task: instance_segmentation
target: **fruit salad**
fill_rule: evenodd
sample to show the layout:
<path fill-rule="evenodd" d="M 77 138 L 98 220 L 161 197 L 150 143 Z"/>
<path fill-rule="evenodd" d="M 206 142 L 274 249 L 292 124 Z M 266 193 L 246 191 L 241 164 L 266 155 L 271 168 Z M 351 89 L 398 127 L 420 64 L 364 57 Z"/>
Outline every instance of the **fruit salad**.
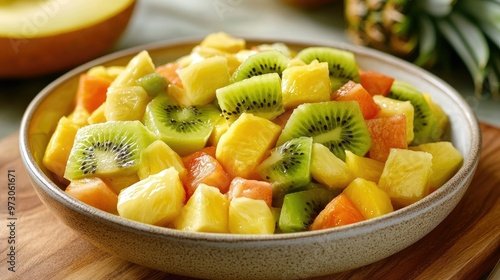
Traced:
<path fill-rule="evenodd" d="M 447 138 L 448 117 L 430 95 L 419 91 L 415 86 L 374 69 L 360 69 L 352 52 L 331 47 L 313 46 L 298 50 L 279 42 L 249 46 L 245 40 L 221 32 L 208 35 L 184 57 L 156 66 L 147 51 L 138 52 L 126 65 L 96 66 L 81 74 L 72 112 L 60 118 L 44 153 L 43 164 L 69 195 L 93 207 L 138 222 L 185 231 L 242 234 L 263 234 L 288 233 L 337 227 L 379 217 L 416 202 L 440 187 L 454 175 L 463 163 L 463 157 Z"/>

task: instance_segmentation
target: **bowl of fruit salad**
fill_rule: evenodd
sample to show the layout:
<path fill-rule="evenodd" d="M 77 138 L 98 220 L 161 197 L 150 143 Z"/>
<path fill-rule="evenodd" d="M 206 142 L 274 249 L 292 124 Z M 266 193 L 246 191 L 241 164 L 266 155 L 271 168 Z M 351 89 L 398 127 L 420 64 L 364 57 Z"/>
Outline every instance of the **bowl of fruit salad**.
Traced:
<path fill-rule="evenodd" d="M 200 278 L 239 279 L 287 279 L 320 276 L 360 267 L 385 258 L 418 241 L 440 223 L 462 198 L 477 167 L 481 142 L 479 129 L 473 111 L 458 92 L 438 78 L 411 64 L 374 50 L 331 42 L 274 41 L 265 39 L 241 38 L 222 33 L 215 33 L 199 39 L 162 42 L 121 51 L 87 63 L 65 74 L 42 90 L 29 106 L 23 118 L 20 133 L 21 155 L 31 182 L 41 200 L 65 224 L 98 248 L 134 263 L 174 274 Z"/>

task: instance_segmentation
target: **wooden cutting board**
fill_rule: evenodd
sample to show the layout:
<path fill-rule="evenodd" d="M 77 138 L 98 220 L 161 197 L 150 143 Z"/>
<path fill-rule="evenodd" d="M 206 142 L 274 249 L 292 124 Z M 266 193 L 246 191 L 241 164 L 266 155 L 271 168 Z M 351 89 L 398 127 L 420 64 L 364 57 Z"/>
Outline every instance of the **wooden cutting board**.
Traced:
<path fill-rule="evenodd" d="M 0 232 L 2 253 L 0 259 L 0 279 L 7 279 L 184 279 L 188 278 L 167 274 L 136 265 L 101 251 L 85 241 L 69 228 L 63 224 L 41 203 L 29 182 L 20 158 L 18 146 L 18 133 L 0 140 L 0 174 L 1 186 L 0 207 L 1 221 Z M 483 136 L 483 149 L 478 169 L 472 183 L 463 199 L 450 215 L 434 230 L 414 245 L 388 258 L 364 267 L 350 271 L 329 276 L 313 278 L 317 280 L 339 279 L 480 279 L 489 273 L 500 257 L 500 129 L 481 124 Z M 15 227 L 12 232 L 8 226 L 10 222 L 7 210 L 7 181 L 9 172 L 15 175 Z M 15 238 L 15 273 L 9 270 L 9 246 L 8 241 Z M 73 246 L 72 250 L 65 249 Z"/>

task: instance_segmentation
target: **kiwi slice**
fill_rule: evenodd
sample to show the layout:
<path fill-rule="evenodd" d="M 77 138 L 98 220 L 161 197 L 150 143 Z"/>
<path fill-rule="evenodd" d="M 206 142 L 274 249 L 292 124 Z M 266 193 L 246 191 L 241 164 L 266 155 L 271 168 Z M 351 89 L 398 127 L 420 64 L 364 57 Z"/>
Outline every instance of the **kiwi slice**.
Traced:
<path fill-rule="evenodd" d="M 244 112 L 248 113 L 271 120 L 285 112 L 282 101 L 281 79 L 277 73 L 270 73 L 252 77 L 226 86 L 221 88 L 217 89 L 216 94 L 219 105 L 223 115 L 227 120 L 231 122 Z"/>
<path fill-rule="evenodd" d="M 285 194 L 283 201 L 283 205 L 279 217 L 278 226 L 281 232 L 285 233 L 294 232 L 306 231 L 319 213 L 335 196 L 334 192 L 321 188 L 317 187 L 306 190 Z"/>
<path fill-rule="evenodd" d="M 242 64 L 236 69 L 231 78 L 231 82 L 237 82 L 251 77 L 269 73 L 277 73 L 281 77 L 283 70 L 287 67 L 289 60 L 287 56 L 280 51 L 276 49 L 270 49 L 257 52 L 257 53 L 250 56 L 244 60 Z"/>
<path fill-rule="evenodd" d="M 113 176 L 128 176 L 138 171 L 142 151 L 152 142 L 154 138 L 140 121 L 109 121 L 107 122 L 88 125 L 81 128 L 77 131 L 72 149 L 69 156 L 66 167 L 64 177 L 69 180 L 77 179 L 85 177 L 96 176 L 106 177 Z"/>
<path fill-rule="evenodd" d="M 310 166 L 312 149 L 312 138 L 308 137 L 299 137 L 290 140 L 272 150 L 270 156 L 262 161 L 262 162 L 256 169 L 257 173 L 265 180 L 272 184 L 274 198 L 282 196 L 286 193 L 305 186 L 311 182 Z"/>
<path fill-rule="evenodd" d="M 309 103 L 301 104 L 293 111 L 282 132 L 276 145 L 280 145 L 291 139 L 303 136 L 312 137 L 313 142 L 322 144 L 329 148 L 338 158 L 345 160 L 345 150 L 348 150 L 357 155 L 364 156 L 369 150 L 371 146 L 371 137 L 362 114 L 358 101 L 326 101 L 328 102 Z"/>
<path fill-rule="evenodd" d="M 172 101 L 164 94 L 160 94 L 147 105 L 143 120 L 146 127 L 150 130 L 160 139 L 181 156 L 184 156 L 201 149 L 205 146 L 213 129 L 215 122 L 220 115 L 220 111 L 215 105 L 211 104 L 195 106 L 182 106 Z"/>
<path fill-rule="evenodd" d="M 315 60 L 328 63 L 330 79 L 333 92 L 350 80 L 356 82 L 360 82 L 359 72 L 354 53 L 340 49 L 328 47 L 309 47 L 300 51 L 295 58 L 299 59 L 308 64 Z"/>
<path fill-rule="evenodd" d="M 423 94 L 414 87 L 414 86 L 399 80 L 395 80 L 391 87 L 388 97 L 398 100 L 406 101 L 410 101 L 410 102 L 414 108 L 414 138 L 410 145 L 417 145 L 431 141 L 437 124 L 437 120 Z"/>

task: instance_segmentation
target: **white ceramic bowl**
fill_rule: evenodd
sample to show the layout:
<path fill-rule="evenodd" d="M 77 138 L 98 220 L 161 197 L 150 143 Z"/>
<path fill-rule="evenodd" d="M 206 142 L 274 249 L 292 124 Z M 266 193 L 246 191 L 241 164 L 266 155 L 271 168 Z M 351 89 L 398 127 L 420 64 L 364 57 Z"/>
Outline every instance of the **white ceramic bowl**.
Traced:
<path fill-rule="evenodd" d="M 441 105 L 450 118 L 451 124 L 450 139 L 464 157 L 463 166 L 445 185 L 422 200 L 407 207 L 378 218 L 342 227 L 317 231 L 263 236 L 198 233 L 192 233 L 138 223 L 92 208 L 68 196 L 48 175 L 41 162 L 45 146 L 59 118 L 70 112 L 73 98 L 76 91 L 79 74 L 96 65 L 124 65 L 139 51 L 147 48 L 156 65 L 167 62 L 189 53 L 199 40 L 186 40 L 156 43 L 119 52 L 93 61 L 79 67 L 61 77 L 49 85 L 32 101 L 23 118 L 20 133 L 20 145 L 21 155 L 33 186 L 40 198 L 53 213 L 83 238 L 103 250 L 140 265 L 175 274 L 203 278 L 238 279 L 279 279 L 302 278 L 330 274 L 364 266 L 390 256 L 419 240 L 433 229 L 445 218 L 461 199 L 470 183 L 477 166 L 480 153 L 481 137 L 477 121 L 467 102 L 451 87 L 438 78 L 408 63 L 377 51 L 348 45 L 329 42 L 284 42 L 297 49 L 312 45 L 325 45 L 347 49 L 354 52 L 361 68 L 377 70 L 414 84 L 421 91 L 429 93 L 436 102 Z M 264 40 L 247 39 L 249 45 L 273 42 Z"/>

